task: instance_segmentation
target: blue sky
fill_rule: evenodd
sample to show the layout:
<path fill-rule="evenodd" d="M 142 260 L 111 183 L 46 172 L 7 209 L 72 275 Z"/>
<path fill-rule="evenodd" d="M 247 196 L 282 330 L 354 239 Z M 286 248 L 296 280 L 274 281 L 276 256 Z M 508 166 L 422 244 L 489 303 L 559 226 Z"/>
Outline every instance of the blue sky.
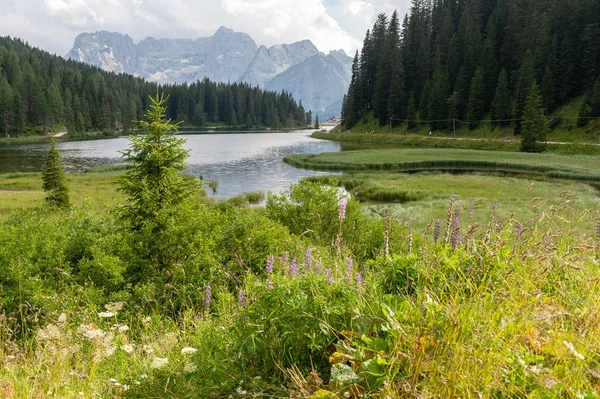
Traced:
<path fill-rule="evenodd" d="M 101 30 L 115 31 L 128 34 L 138 42 L 148 36 L 175 38 L 194 38 L 211 36 L 221 25 L 250 34 L 259 45 L 271 45 L 309 39 L 323 52 L 340 48 L 351 54 L 359 48 L 365 32 L 372 24 L 377 14 L 381 12 L 390 13 L 396 8 L 403 16 L 409 8 L 410 0 L 193 0 L 0 0 L 0 36 L 8 35 L 25 39 L 31 44 L 61 55 L 66 54 L 71 47 L 74 39 L 79 33 Z"/>

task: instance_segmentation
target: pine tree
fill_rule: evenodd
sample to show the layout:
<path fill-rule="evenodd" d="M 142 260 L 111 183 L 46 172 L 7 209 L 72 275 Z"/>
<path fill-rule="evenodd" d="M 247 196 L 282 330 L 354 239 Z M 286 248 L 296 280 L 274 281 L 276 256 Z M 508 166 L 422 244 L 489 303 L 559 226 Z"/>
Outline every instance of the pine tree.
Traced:
<path fill-rule="evenodd" d="M 419 106 L 419 120 L 423 122 L 427 121 L 429 119 L 428 114 L 429 103 L 430 87 L 430 82 L 428 79 L 427 81 L 422 92 L 420 101 Z"/>
<path fill-rule="evenodd" d="M 417 127 L 417 111 L 415 99 L 414 92 L 411 92 L 407 109 L 407 125 L 408 129 L 413 129 Z"/>
<path fill-rule="evenodd" d="M 45 201 L 50 205 L 62 208 L 68 207 L 70 203 L 69 196 L 69 191 L 67 186 L 63 167 L 61 161 L 61 156 L 59 150 L 57 149 L 54 137 L 52 137 L 50 143 L 50 149 L 45 162 L 45 169 L 42 175 L 43 185 L 43 190 L 47 193 Z"/>
<path fill-rule="evenodd" d="M 319 119 L 319 115 L 317 113 L 315 120 L 315 129 L 320 129 Z"/>
<path fill-rule="evenodd" d="M 479 121 L 483 118 L 485 112 L 484 89 L 485 91 L 484 84 L 483 74 L 480 68 L 478 68 L 475 73 L 474 77 L 472 79 L 468 104 L 467 118 L 469 122 L 469 128 L 472 130 L 478 127 L 480 123 Z"/>
<path fill-rule="evenodd" d="M 527 101 L 530 90 L 535 80 L 534 60 L 531 51 L 528 50 L 521 67 L 518 72 L 518 76 L 515 109 L 515 119 L 517 119 L 515 130 L 515 134 L 520 134 L 521 130 L 521 119 L 523 118 L 524 108 Z"/>
<path fill-rule="evenodd" d="M 432 130 L 443 130 L 448 127 L 447 116 L 448 109 L 447 107 L 448 89 L 449 91 L 448 85 L 447 74 L 444 72 L 437 72 L 434 77 L 429 96 L 428 113 L 427 112 L 428 118 L 433 121 L 430 124 Z"/>
<path fill-rule="evenodd" d="M 494 125 L 498 124 L 501 126 L 506 126 L 510 124 L 511 112 L 511 108 L 510 91 L 509 91 L 507 74 L 504 68 L 499 75 L 492 107 L 492 118 Z"/>
<path fill-rule="evenodd" d="M 597 79 L 592 91 L 592 94 L 590 102 L 590 116 L 593 117 L 600 117 L 600 78 L 598 79 Z"/>
<path fill-rule="evenodd" d="M 197 192 L 198 186 L 196 181 L 184 179 L 180 172 L 186 168 L 185 161 L 189 154 L 182 146 L 186 140 L 175 137 L 178 127 L 166 119 L 166 105 L 168 98 L 157 93 L 155 97 L 150 97 L 150 107 L 146 114 L 147 121 L 139 121 L 139 129 L 148 132 L 144 135 L 135 135 L 130 138 L 130 148 L 122 152 L 124 161 L 133 166 L 121 180 L 119 189 L 127 195 L 128 203 L 120 209 L 121 218 L 127 221 L 133 230 L 139 230 L 149 225 L 153 226 L 152 231 L 160 231 L 168 222 L 158 217 L 178 205 L 190 198 Z"/>
<path fill-rule="evenodd" d="M 543 103 L 539 86 L 534 82 L 532 86 L 523 111 L 522 133 L 521 146 L 521 151 L 526 152 L 544 152 L 546 136 L 548 129 L 548 122 L 544 112 Z"/>
<path fill-rule="evenodd" d="M 393 54 L 392 75 L 388 107 L 388 112 L 389 116 L 392 120 L 392 124 L 396 125 L 406 118 L 406 108 L 407 102 L 404 81 L 404 71 L 401 51 L 400 49 L 396 49 Z"/>
<path fill-rule="evenodd" d="M 581 100 L 580 107 L 578 113 L 577 125 L 578 127 L 582 127 L 588 124 L 590 120 L 589 118 L 591 114 L 591 108 L 589 104 L 589 96 L 587 95 Z"/>
<path fill-rule="evenodd" d="M 13 91 L 10 85 L 5 77 L 0 77 L 0 131 L 8 136 L 12 129 L 13 119 L 14 106 Z"/>

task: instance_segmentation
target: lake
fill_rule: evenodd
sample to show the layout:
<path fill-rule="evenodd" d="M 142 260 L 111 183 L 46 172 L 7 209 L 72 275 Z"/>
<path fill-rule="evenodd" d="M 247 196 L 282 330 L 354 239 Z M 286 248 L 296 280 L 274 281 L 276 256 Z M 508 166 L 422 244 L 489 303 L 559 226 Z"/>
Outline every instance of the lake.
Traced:
<path fill-rule="evenodd" d="M 281 133 L 224 134 L 204 135 L 178 135 L 187 140 L 185 147 L 190 153 L 187 163 L 189 168 L 186 172 L 196 177 L 203 177 L 204 181 L 217 180 L 219 184 L 216 198 L 229 198 L 245 192 L 256 191 L 269 191 L 278 192 L 305 177 L 332 173 L 310 171 L 295 168 L 284 163 L 282 158 L 291 154 L 334 152 L 341 151 L 340 143 L 313 139 L 308 131 Z M 64 167 L 68 171 L 82 171 L 92 166 L 103 165 L 112 165 L 122 163 L 119 151 L 128 147 L 128 138 L 57 143 L 62 155 Z M 0 172 L 31 172 L 40 171 L 49 145 L 26 145 L 0 148 Z"/>

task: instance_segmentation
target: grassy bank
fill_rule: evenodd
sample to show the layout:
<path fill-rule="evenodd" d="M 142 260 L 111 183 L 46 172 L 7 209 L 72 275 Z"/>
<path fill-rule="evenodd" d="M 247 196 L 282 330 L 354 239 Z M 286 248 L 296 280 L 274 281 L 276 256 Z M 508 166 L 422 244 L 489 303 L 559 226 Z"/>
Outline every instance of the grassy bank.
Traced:
<path fill-rule="evenodd" d="M 413 134 L 404 135 L 400 133 L 394 134 L 385 133 L 365 134 L 364 132 L 352 133 L 332 133 L 314 132 L 311 137 L 320 139 L 338 141 L 344 143 L 365 143 L 379 145 L 384 145 L 388 147 L 417 148 L 432 148 L 465 149 L 496 151 L 518 152 L 520 148 L 520 141 L 512 139 L 500 138 L 463 137 L 433 136 Z M 546 153 L 553 153 L 569 155 L 600 155 L 600 146 L 583 143 L 554 144 L 548 143 L 546 149 Z"/>
<path fill-rule="evenodd" d="M 308 154 L 292 155 L 285 158 L 285 162 L 294 166 L 318 170 L 343 171 L 401 171 L 405 172 L 436 171 L 472 172 L 481 171 L 519 174 L 550 178 L 556 178 L 596 183 L 600 183 L 600 158 L 591 156 L 568 156 L 556 154 L 532 154 L 496 151 L 483 151 L 459 149 L 388 149 L 386 150 L 375 150 L 353 151 L 312 155 Z"/>
<path fill-rule="evenodd" d="M 316 176 L 309 180 L 326 182 L 334 179 L 361 201 L 363 212 L 368 216 L 378 218 L 382 216 L 386 210 L 391 210 L 393 216 L 400 220 L 412 219 L 416 229 L 424 231 L 427 224 L 439 219 L 444 221 L 448 200 L 448 193 L 455 193 L 458 200 L 464 204 L 464 212 L 473 207 L 472 223 L 486 225 L 492 204 L 496 200 L 500 205 L 496 211 L 497 215 L 507 221 L 514 213 L 523 221 L 535 218 L 541 203 L 559 208 L 564 204 L 564 199 L 560 194 L 568 193 L 576 199 L 571 207 L 573 214 L 579 214 L 588 209 L 599 209 L 600 201 L 600 191 L 586 184 L 562 182 L 549 182 L 503 176 L 493 176 L 481 174 L 464 174 L 458 175 L 435 173 L 423 173 L 411 174 L 371 172 L 367 173 L 347 173 L 340 176 Z M 591 231 L 594 227 L 594 221 L 590 220 L 579 226 L 582 230 Z M 542 198 L 545 200 L 532 202 L 533 198 Z"/>

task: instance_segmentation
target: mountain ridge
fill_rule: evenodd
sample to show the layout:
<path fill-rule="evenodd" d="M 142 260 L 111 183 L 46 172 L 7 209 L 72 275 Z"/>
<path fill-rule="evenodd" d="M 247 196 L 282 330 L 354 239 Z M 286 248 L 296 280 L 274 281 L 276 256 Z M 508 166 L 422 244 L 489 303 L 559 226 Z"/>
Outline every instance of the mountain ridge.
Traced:
<path fill-rule="evenodd" d="M 218 82 L 244 82 L 261 88 L 276 87 L 279 91 L 283 90 L 300 95 L 297 99 L 323 118 L 339 115 L 341 100 L 344 94 L 340 92 L 339 87 L 348 87 L 352 59 L 342 50 L 333 51 L 326 55 L 322 53 L 307 39 L 288 44 L 278 44 L 270 47 L 258 46 L 249 35 L 222 26 L 210 37 L 191 39 L 171 39 L 148 37 L 136 43 L 129 35 L 116 32 L 102 31 L 82 33 L 75 38 L 73 47 L 64 57 L 96 66 L 106 71 L 131 74 L 160 84 L 191 83 L 206 78 Z M 293 72 L 298 68 L 302 69 L 305 61 L 320 54 L 326 57 L 309 68 L 312 79 L 307 78 L 307 70 Z M 271 82 L 283 74 L 290 76 L 304 73 L 304 79 L 288 81 L 280 78 L 270 87 Z M 298 84 L 309 84 L 313 81 L 319 81 L 321 86 L 297 87 Z M 345 69 L 347 73 L 330 73 L 340 68 Z M 333 80 L 322 79 L 319 75 L 326 76 Z M 332 94 L 328 96 L 324 95 L 327 90 Z"/>

